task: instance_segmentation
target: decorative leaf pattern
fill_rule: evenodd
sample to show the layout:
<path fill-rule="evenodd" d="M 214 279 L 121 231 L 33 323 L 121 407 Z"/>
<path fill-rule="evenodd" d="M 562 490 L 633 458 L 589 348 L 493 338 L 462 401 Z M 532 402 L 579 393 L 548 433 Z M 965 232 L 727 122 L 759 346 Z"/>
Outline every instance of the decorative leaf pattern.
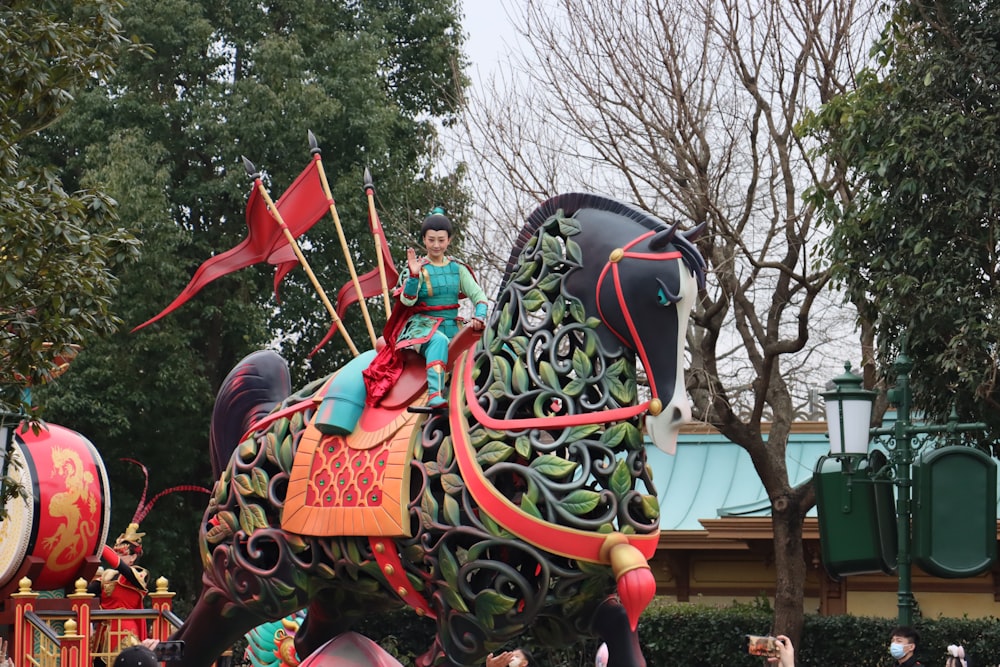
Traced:
<path fill-rule="evenodd" d="M 559 212 L 546 221 L 522 250 L 520 264 L 500 296 L 492 328 L 477 353 L 476 368 L 489 373 L 490 382 L 480 390 L 491 415 L 502 419 L 541 418 L 592 412 L 635 404 L 637 397 L 636 372 L 632 353 L 609 354 L 602 348 L 596 330 L 600 322 L 566 286 L 573 273 L 582 269 L 583 253 L 577 238 L 582 232 L 581 222 Z M 496 466 L 499 476 L 523 480 L 510 489 L 517 498 L 525 484 L 538 486 L 532 501 L 543 520 L 584 530 L 595 530 L 606 522 L 620 530 L 626 524 L 643 533 L 655 527 L 650 508 L 631 500 L 642 467 L 623 463 L 614 451 L 641 453 L 642 434 L 638 419 L 609 424 L 591 424 L 561 429 L 486 436 L 482 426 L 470 425 L 470 440 L 477 449 L 477 461 L 488 474 Z"/>
<path fill-rule="evenodd" d="M 503 419 L 532 419 L 593 412 L 635 404 L 637 397 L 635 366 L 631 354 L 611 355 L 602 346 L 596 332 L 600 322 L 567 287 L 567 279 L 583 265 L 582 248 L 572 237 L 581 233 L 580 223 L 559 213 L 551 218 L 523 248 L 520 265 L 502 291 L 494 317 L 475 354 L 477 383 L 476 398 L 492 417 Z M 450 477 L 456 472 L 450 435 L 430 444 L 425 461 L 436 448 L 435 466 L 414 463 L 426 478 L 421 508 L 429 494 L 440 500 L 442 525 L 421 527 L 438 543 L 439 578 L 446 582 L 440 596 L 449 614 L 439 634 L 446 645 L 452 636 L 470 637 L 469 628 L 478 625 L 482 636 L 512 637 L 537 620 L 541 605 L 561 604 L 561 611 L 547 613 L 545 631 L 569 640 L 585 629 L 580 623 L 615 586 L 609 567 L 559 560 L 518 539 L 486 513 L 476 509 L 468 488 Z M 659 509 L 645 463 L 641 427 L 638 418 L 611 424 L 587 424 L 565 428 L 531 429 L 508 433 L 487 429 L 470 418 L 469 441 L 486 478 L 524 514 L 555 525 L 600 533 L 656 531 Z M 442 422 L 431 420 L 424 432 L 447 429 Z M 449 533 L 458 510 L 465 525 Z M 550 590 L 557 580 L 562 594 L 553 597 Z M 641 480 L 644 493 L 635 487 Z"/>

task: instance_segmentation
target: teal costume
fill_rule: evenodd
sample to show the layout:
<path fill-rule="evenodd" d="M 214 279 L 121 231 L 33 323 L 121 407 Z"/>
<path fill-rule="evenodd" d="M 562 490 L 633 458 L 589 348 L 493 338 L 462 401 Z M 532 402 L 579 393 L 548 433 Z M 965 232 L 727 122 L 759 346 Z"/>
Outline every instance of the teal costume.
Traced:
<path fill-rule="evenodd" d="M 485 322 L 487 311 L 487 296 L 465 264 L 451 257 L 447 257 L 447 263 L 442 266 L 434 266 L 424 257 L 418 276 L 412 277 L 405 271 L 400 277 L 398 288 L 400 302 L 414 311 L 404 325 L 396 341 L 396 349 L 411 347 L 424 356 L 427 365 L 428 405 L 434 407 L 446 403 L 443 393 L 445 369 L 450 339 L 459 331 L 458 312 L 458 302 L 463 295 L 475 304 L 474 317 Z"/>

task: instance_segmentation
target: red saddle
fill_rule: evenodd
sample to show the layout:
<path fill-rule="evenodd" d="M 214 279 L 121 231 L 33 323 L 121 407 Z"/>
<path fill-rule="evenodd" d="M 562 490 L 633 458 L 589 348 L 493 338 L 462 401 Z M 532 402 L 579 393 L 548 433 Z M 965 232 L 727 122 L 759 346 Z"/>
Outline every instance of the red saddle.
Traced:
<path fill-rule="evenodd" d="M 426 389 L 426 364 L 422 355 L 410 349 L 403 349 L 402 353 L 403 361 L 403 369 L 397 381 L 379 403 L 379 407 L 389 410 L 394 410 L 406 407 L 413 403 Z M 449 344 L 449 355 L 446 366 L 447 370 L 451 371 L 455 362 L 462 352 L 471 347 L 481 338 L 482 332 L 474 330 L 470 327 L 463 327 Z"/>

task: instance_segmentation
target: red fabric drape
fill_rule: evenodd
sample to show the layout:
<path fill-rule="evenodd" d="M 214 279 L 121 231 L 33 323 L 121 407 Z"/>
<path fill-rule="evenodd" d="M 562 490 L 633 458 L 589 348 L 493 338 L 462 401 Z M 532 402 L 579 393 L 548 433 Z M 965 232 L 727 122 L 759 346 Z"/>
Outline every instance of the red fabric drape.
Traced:
<path fill-rule="evenodd" d="M 401 374 L 403 367 L 401 351 L 396 349 L 396 343 L 399 335 L 414 309 L 399 303 L 394 307 L 383 331 L 384 346 L 378 350 L 369 367 L 362 371 L 366 388 L 366 403 L 371 406 L 376 406 L 395 383 Z"/>

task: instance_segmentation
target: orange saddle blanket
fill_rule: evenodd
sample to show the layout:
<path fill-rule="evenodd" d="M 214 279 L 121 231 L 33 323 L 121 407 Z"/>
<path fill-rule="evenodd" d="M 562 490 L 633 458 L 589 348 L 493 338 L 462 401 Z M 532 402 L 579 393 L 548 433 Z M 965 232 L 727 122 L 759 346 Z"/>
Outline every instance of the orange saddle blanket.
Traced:
<path fill-rule="evenodd" d="M 297 534 L 316 536 L 379 536 L 394 537 L 410 535 L 408 503 L 410 460 L 425 416 L 409 412 L 409 406 L 422 406 L 425 400 L 426 372 L 423 358 L 415 352 L 405 351 L 404 370 L 396 384 L 377 406 L 365 406 L 354 432 L 346 436 L 322 434 L 310 421 L 300 439 L 291 470 L 281 523 L 281 528 Z M 452 342 L 450 347 L 449 368 L 460 353 L 478 341 L 478 333 L 465 328 Z"/>

